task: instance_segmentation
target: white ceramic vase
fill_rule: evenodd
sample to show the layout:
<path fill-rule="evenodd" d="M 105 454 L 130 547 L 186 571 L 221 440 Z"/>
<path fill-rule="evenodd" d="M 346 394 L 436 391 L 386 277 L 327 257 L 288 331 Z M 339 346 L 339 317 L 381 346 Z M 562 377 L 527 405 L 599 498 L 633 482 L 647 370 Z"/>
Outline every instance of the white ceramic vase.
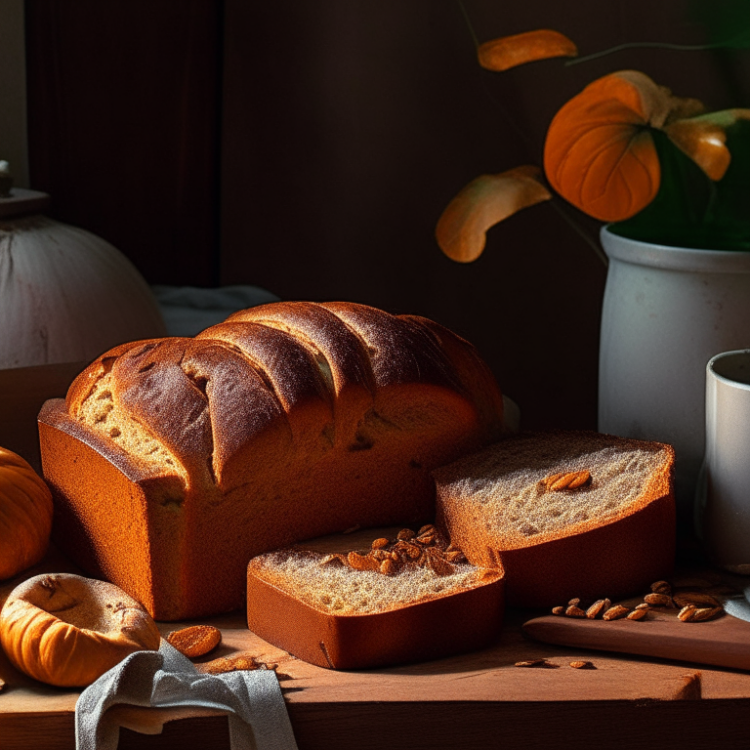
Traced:
<path fill-rule="evenodd" d="M 695 490 L 705 448 L 705 376 L 708 359 L 723 351 L 750 347 L 750 252 L 701 250 L 655 245 L 621 237 L 604 227 L 600 237 L 609 262 L 603 305 L 600 343 L 598 429 L 611 434 L 670 443 L 676 449 L 675 486 L 678 508 L 678 523 L 685 528 L 691 524 Z"/>

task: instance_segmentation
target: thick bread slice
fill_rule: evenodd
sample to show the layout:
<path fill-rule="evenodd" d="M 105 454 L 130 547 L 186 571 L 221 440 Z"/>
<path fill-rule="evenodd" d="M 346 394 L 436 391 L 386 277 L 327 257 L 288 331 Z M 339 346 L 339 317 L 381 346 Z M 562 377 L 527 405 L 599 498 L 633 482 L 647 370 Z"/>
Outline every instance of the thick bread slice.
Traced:
<path fill-rule="evenodd" d="M 56 501 L 55 533 L 60 546 L 88 572 L 106 577 L 143 603 L 156 619 L 169 620 L 209 615 L 243 606 L 247 560 L 254 555 L 310 538 L 351 528 L 424 521 L 435 513 L 431 470 L 497 437 L 502 427 L 502 397 L 488 369 L 469 344 L 445 330 L 441 342 L 424 326 L 404 317 L 353 304 L 277 303 L 241 312 L 193 339 L 171 338 L 126 344 L 102 355 L 73 382 L 66 400 L 47 401 L 39 417 L 43 469 Z"/>
<path fill-rule="evenodd" d="M 491 566 L 501 559 L 507 578 L 507 600 L 510 605 L 533 607 L 564 605 L 571 598 L 621 597 L 648 589 L 648 584 L 669 576 L 675 560 L 675 509 L 672 485 L 673 449 L 668 445 L 619 438 L 591 432 L 551 432 L 511 436 L 433 472 L 437 487 L 437 522 L 475 565 Z M 562 487 L 575 473 L 584 484 L 576 489 Z"/>
<path fill-rule="evenodd" d="M 465 562 L 454 564 L 451 572 L 440 575 L 430 568 L 411 562 L 390 576 L 373 570 L 356 570 L 340 561 L 352 550 L 364 556 L 370 552 L 373 540 L 384 537 L 393 543 L 400 528 L 394 527 L 326 537 L 255 557 L 247 567 L 248 627 L 260 637 L 302 659 L 325 668 L 342 669 L 360 669 L 429 660 L 484 647 L 496 639 L 502 624 L 504 595 L 503 570 L 477 568 Z"/>

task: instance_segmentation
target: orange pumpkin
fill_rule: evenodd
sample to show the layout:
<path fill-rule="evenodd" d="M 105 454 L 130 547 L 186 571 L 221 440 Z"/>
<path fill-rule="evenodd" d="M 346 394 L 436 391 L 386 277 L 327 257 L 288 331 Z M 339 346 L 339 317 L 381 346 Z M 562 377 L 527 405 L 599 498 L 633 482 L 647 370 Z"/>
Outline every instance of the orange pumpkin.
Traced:
<path fill-rule="evenodd" d="M 51 530 L 53 508 L 50 490 L 45 483 L 25 460 L 16 454 L 4 448 L 0 448 L 0 580 L 9 578 L 40 561 L 47 549 Z"/>
<path fill-rule="evenodd" d="M 157 650 L 160 642 L 160 631 L 142 605 L 113 584 L 72 574 L 59 573 L 38 575 L 23 582 L 12 591 L 0 612 L 0 643 L 10 661 L 25 674 L 48 684 L 67 687 L 82 687 L 91 683 L 130 654 L 140 650 Z"/>

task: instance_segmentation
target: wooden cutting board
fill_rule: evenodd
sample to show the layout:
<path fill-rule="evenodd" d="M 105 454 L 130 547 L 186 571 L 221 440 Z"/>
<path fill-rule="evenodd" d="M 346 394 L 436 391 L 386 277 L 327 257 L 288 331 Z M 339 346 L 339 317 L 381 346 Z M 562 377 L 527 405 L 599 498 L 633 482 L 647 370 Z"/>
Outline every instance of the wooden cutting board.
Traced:
<path fill-rule="evenodd" d="M 651 610 L 647 619 L 639 621 L 621 620 L 608 621 L 582 619 L 552 615 L 539 617 L 526 622 L 522 627 L 524 634 L 535 640 L 552 644 L 662 658 L 744 670 L 750 670 L 750 623 L 727 614 L 706 622 L 685 623 L 678 619 L 676 610 Z"/>

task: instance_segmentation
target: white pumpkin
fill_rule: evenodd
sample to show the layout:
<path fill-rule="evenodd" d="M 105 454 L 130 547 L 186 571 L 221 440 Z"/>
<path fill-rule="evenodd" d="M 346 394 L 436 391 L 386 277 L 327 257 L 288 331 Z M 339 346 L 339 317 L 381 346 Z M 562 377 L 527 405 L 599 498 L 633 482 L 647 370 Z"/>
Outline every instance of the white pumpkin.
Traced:
<path fill-rule="evenodd" d="M 165 336 L 166 330 L 159 308 L 148 285 L 129 260 L 110 244 L 87 231 L 67 225 L 38 214 L 0 220 L 0 369 L 64 362 L 89 361 L 113 346 L 127 341 Z"/>

